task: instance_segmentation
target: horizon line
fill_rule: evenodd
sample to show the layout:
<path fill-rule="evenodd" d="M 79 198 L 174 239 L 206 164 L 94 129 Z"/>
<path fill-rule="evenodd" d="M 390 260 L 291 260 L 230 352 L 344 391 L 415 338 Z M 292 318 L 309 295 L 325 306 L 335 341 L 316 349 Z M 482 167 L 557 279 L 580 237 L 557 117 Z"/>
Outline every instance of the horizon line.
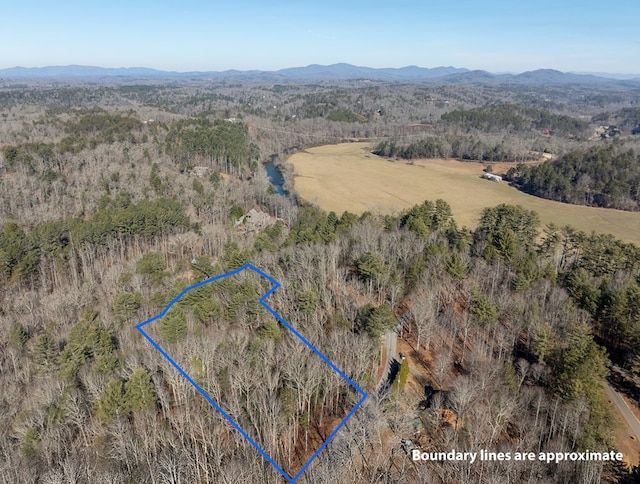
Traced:
<path fill-rule="evenodd" d="M 373 67 L 365 65 L 352 64 L 347 62 L 337 62 L 329 64 L 312 63 L 305 65 L 296 65 L 287 67 L 267 69 L 252 68 L 244 69 L 235 68 L 213 69 L 201 69 L 185 70 L 165 69 L 141 65 L 109 67 L 100 65 L 70 63 L 72 64 L 53 64 L 32 66 L 16 65 L 5 67 L 0 67 L 0 71 L 17 70 L 36 70 L 70 68 L 85 68 L 105 70 L 146 70 L 161 73 L 182 75 L 190 74 L 224 73 L 231 72 L 248 73 L 252 72 L 273 73 L 285 70 L 315 67 L 327 67 L 344 66 L 374 70 L 401 70 L 411 68 L 430 70 L 441 69 L 449 69 L 464 70 L 468 72 L 480 71 L 489 73 L 493 75 L 516 75 L 540 71 L 555 71 L 564 74 L 589 75 L 598 77 L 613 76 L 629 76 L 629 78 L 640 77 L 640 73 L 628 72 L 589 71 L 581 70 L 562 70 L 551 67 L 540 67 L 523 71 L 514 71 L 502 69 L 494 71 L 484 68 L 475 69 L 450 65 L 439 65 L 432 67 L 428 67 L 411 64 L 398 67 Z"/>

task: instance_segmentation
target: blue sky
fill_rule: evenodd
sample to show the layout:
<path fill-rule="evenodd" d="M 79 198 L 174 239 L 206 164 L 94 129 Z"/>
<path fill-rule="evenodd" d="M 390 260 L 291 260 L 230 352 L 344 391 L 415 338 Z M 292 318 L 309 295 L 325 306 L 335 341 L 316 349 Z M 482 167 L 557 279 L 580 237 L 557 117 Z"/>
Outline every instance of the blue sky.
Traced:
<path fill-rule="evenodd" d="M 584 0 L 454 0 L 338 1 L 270 0 L 184 1 L 112 0 L 108 2 L 23 0 L 9 3 L 2 7 L 3 26 L 0 30 L 0 67 L 80 64 L 119 67 L 141 66 L 180 71 L 201 70 L 252 69 L 273 70 L 286 67 L 343 62 L 374 67 L 400 67 L 408 65 L 431 67 L 447 65 L 500 72 L 519 72 L 540 68 L 554 68 L 558 70 L 640 74 L 640 0 L 619 0 L 615 2 Z"/>

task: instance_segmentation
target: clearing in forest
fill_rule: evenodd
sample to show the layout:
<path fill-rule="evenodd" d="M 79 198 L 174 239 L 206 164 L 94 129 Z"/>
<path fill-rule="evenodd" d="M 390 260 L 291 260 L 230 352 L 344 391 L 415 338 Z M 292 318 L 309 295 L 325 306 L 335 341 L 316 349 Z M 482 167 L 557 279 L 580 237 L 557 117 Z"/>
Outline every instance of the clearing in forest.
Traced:
<path fill-rule="evenodd" d="M 186 288 L 176 296 L 160 314 L 139 324 L 137 328 L 174 368 L 284 477 L 292 484 L 300 477 L 366 398 L 366 393 L 270 307 L 265 301 L 281 284 L 249 263 L 233 271 L 207 279 Z M 190 398 L 178 389 L 178 402 Z"/>
<path fill-rule="evenodd" d="M 396 213 L 426 200 L 442 199 L 450 204 L 453 216 L 460 226 L 476 227 L 483 209 L 503 203 L 523 206 L 539 213 L 542 225 L 553 223 L 561 227 L 570 225 L 587 233 L 609 233 L 620 239 L 640 244 L 640 213 L 609 209 L 566 204 L 537 197 L 523 193 L 503 182 L 495 182 L 480 178 L 487 164 L 444 159 L 415 160 L 412 164 L 402 161 L 391 161 L 370 153 L 369 143 L 347 143 L 311 148 L 293 155 L 288 159 L 295 169 L 295 189 L 302 198 L 328 211 L 333 211 L 340 215 L 344 210 L 356 213 L 369 212 L 384 214 Z M 495 162 L 494 167 L 499 168 L 500 164 Z"/>

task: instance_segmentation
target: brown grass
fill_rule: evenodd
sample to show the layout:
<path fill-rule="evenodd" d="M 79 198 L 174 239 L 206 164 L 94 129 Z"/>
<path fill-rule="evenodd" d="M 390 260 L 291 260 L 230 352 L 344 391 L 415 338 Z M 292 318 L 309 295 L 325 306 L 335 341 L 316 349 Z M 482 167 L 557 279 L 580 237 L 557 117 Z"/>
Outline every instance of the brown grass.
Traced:
<path fill-rule="evenodd" d="M 346 210 L 356 213 L 367 211 L 383 214 L 395 213 L 426 200 L 444 199 L 451 205 L 455 219 L 461 226 L 476 227 L 483 208 L 497 205 L 501 203 L 516 204 L 538 212 L 543 226 L 552 222 L 559 226 L 569 225 L 586 232 L 609 233 L 620 239 L 640 244 L 640 213 L 565 204 L 540 198 L 525 194 L 503 182 L 499 183 L 480 178 L 485 164 L 452 160 L 417 160 L 413 165 L 400 161 L 390 161 L 369 153 L 369 145 L 365 143 L 348 143 L 312 148 L 295 154 L 288 159 L 295 169 L 295 188 L 302 198 L 328 211 L 334 211 L 339 214 Z"/>

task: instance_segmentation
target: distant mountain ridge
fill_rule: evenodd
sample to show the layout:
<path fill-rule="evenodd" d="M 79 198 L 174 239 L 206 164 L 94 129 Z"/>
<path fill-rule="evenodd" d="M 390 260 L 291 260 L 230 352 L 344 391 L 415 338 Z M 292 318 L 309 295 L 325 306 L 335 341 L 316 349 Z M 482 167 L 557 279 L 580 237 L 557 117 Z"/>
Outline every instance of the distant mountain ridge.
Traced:
<path fill-rule="evenodd" d="M 437 78 L 452 74 L 465 72 L 468 70 L 451 67 L 424 68 L 415 66 L 410 66 L 399 68 L 378 68 L 362 67 L 344 63 L 329 65 L 322 65 L 314 64 L 304 67 L 294 67 L 271 71 L 250 70 L 246 71 L 235 70 L 217 71 L 195 71 L 187 72 L 165 71 L 142 67 L 124 68 L 108 68 L 93 66 L 82 66 L 78 65 L 35 67 L 31 68 L 19 67 L 0 69 L 0 78 L 9 79 L 74 78 L 129 77 L 206 77 L 219 79 L 274 80 L 341 80 L 364 79 L 393 81 L 398 80 L 415 80 Z"/>
<path fill-rule="evenodd" d="M 162 76 L 170 73 L 164 71 L 148 68 L 137 67 L 129 68 L 108 68 L 93 66 L 70 65 L 68 66 L 55 66 L 35 67 L 27 68 L 19 66 L 5 69 L 0 69 L 0 78 L 23 79 L 52 78 L 107 77 Z"/>
<path fill-rule="evenodd" d="M 413 65 L 400 68 L 380 68 L 362 67 L 344 63 L 340 63 L 326 66 L 314 64 L 304 67 L 287 68 L 272 72 L 273 74 L 294 80 L 298 79 L 321 80 L 326 80 L 330 79 L 339 80 L 363 79 L 396 81 L 397 80 L 411 80 L 432 79 L 454 74 L 467 72 L 467 69 L 451 67 L 424 68 Z"/>
<path fill-rule="evenodd" d="M 437 82 L 456 84 L 491 84 L 512 83 L 535 84 L 584 84 L 620 82 L 627 83 L 640 83 L 640 75 L 634 79 L 624 79 L 618 74 L 613 74 L 609 77 L 585 73 L 565 73 L 551 69 L 541 69 L 515 74 L 495 74 L 482 70 L 471 70 L 463 68 L 447 67 L 424 68 L 413 65 L 400 68 L 375 68 L 340 63 L 329 65 L 314 64 L 303 67 L 294 67 L 271 71 L 252 70 L 244 71 L 237 70 L 194 72 L 166 71 L 143 67 L 111 68 L 78 65 L 35 67 L 30 68 L 18 67 L 0 69 L 0 79 L 8 80 L 19 79 L 97 79 L 120 78 L 126 79 L 145 78 L 183 78 L 221 80 L 230 79 L 236 80 L 277 82 L 282 81 L 369 80 L 394 82 L 411 81 Z"/>

